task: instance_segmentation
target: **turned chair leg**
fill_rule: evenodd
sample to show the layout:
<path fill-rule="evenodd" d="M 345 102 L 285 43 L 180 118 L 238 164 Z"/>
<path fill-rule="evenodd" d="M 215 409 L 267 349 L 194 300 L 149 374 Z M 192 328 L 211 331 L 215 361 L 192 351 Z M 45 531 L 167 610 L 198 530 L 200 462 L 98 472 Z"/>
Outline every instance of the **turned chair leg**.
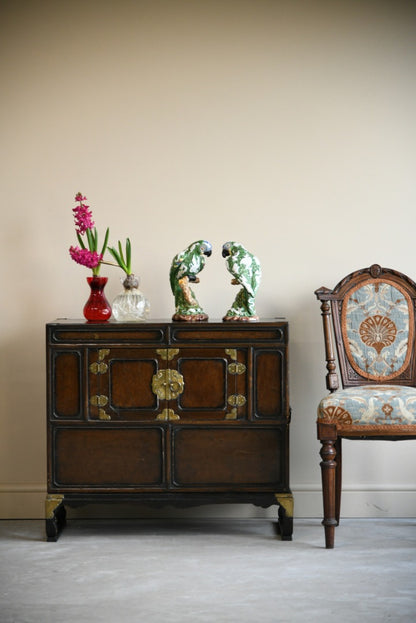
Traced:
<path fill-rule="evenodd" d="M 338 437 L 335 445 L 336 453 L 336 481 L 335 485 L 336 489 L 335 497 L 335 518 L 338 526 L 340 522 L 341 499 L 342 485 L 342 438 Z"/>
<path fill-rule="evenodd" d="M 337 525 L 336 514 L 336 447 L 336 440 L 321 440 L 322 447 L 320 453 L 322 459 L 321 464 L 322 483 L 324 514 L 323 524 L 325 531 L 325 545 L 328 550 L 334 547 L 335 527 Z"/>

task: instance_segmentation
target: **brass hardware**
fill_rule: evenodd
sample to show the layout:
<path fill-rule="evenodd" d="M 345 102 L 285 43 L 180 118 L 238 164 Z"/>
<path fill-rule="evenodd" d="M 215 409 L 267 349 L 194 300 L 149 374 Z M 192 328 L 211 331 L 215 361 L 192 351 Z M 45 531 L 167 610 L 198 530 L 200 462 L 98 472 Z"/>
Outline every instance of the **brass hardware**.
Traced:
<path fill-rule="evenodd" d="M 98 352 L 98 359 L 99 361 L 103 361 L 104 358 L 110 354 L 110 350 L 108 349 L 100 349 Z"/>
<path fill-rule="evenodd" d="M 246 397 L 240 394 L 233 394 L 228 397 L 228 402 L 231 406 L 238 407 L 243 406 L 246 402 Z"/>
<path fill-rule="evenodd" d="M 107 372 L 108 368 L 107 364 L 103 362 L 94 362 L 90 364 L 89 368 L 90 372 L 96 375 L 101 374 L 103 374 Z"/>
<path fill-rule="evenodd" d="M 179 420 L 180 416 L 176 414 L 173 410 L 174 409 L 166 408 L 156 417 L 156 420 L 165 420 L 163 421 Z"/>
<path fill-rule="evenodd" d="M 108 370 L 108 365 L 104 361 L 105 357 L 109 355 L 110 351 L 109 349 L 98 349 L 98 361 L 90 364 L 89 368 L 90 372 L 96 375 L 106 373 Z"/>
<path fill-rule="evenodd" d="M 231 357 L 231 359 L 236 360 L 237 360 L 237 349 L 225 349 L 225 353 Z"/>
<path fill-rule="evenodd" d="M 179 354 L 179 349 L 175 348 L 165 348 L 163 349 L 156 349 L 156 353 L 160 356 L 162 360 L 167 361 L 171 361 L 175 356 Z"/>
<path fill-rule="evenodd" d="M 279 505 L 282 506 L 286 513 L 286 517 L 293 518 L 294 508 L 294 504 L 293 495 L 288 493 L 280 493 L 274 495 Z"/>
<path fill-rule="evenodd" d="M 99 411 L 99 419 L 102 420 L 111 420 L 111 416 L 104 411 L 104 409 L 100 408 Z"/>
<path fill-rule="evenodd" d="M 45 505 L 45 515 L 46 519 L 54 519 L 54 514 L 56 510 L 63 502 L 64 496 L 60 494 L 51 494 L 46 496 Z"/>
<path fill-rule="evenodd" d="M 90 404 L 93 406 L 103 407 L 107 405 L 108 403 L 108 397 L 104 395 L 92 395 L 90 399 Z"/>
<path fill-rule="evenodd" d="M 232 408 L 230 412 L 226 414 L 225 419 L 228 420 L 233 420 L 237 419 L 237 408 L 235 407 L 233 408 Z"/>
<path fill-rule="evenodd" d="M 175 370 L 165 369 L 161 369 L 152 377 L 152 391 L 162 400 L 166 399 L 167 400 L 176 399 L 184 390 L 184 380 L 182 375 Z"/>
<path fill-rule="evenodd" d="M 246 370 L 246 366 L 242 363 L 237 362 L 233 362 L 228 365 L 228 372 L 231 374 L 235 375 L 239 375 L 243 374 Z"/>

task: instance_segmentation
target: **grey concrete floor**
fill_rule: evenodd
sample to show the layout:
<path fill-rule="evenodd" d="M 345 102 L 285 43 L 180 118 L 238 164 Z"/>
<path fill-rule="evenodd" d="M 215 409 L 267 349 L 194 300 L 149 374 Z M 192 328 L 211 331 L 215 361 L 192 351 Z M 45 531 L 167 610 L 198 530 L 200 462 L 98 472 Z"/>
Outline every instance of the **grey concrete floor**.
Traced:
<path fill-rule="evenodd" d="M 281 542 L 275 535 L 273 523 L 268 520 L 83 520 L 70 520 L 57 543 L 45 542 L 43 521 L 0 521 L 0 623 L 177 623 L 228 623 L 312 623 L 332 620 L 338 622 L 416 622 L 416 519 L 372 520 L 368 519 L 344 520 L 337 530 L 335 550 L 324 550 L 323 531 L 319 520 L 296 520 L 293 542 Z"/>

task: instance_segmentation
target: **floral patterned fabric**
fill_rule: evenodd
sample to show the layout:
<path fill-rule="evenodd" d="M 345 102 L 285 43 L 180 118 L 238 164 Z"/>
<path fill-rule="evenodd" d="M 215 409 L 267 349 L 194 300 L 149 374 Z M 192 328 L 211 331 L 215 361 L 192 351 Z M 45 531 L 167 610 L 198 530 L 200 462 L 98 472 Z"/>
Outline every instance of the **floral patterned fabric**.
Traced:
<path fill-rule="evenodd" d="M 372 279 L 351 291 L 343 306 L 342 315 L 342 329 L 348 360 L 357 373 L 369 380 L 385 381 L 397 377 L 407 366 L 409 362 L 413 340 L 413 308 L 408 294 L 403 290 L 399 290 L 395 284 L 379 279 Z"/>
<path fill-rule="evenodd" d="M 362 426 L 398 425 L 402 426 L 416 424 L 416 388 L 404 386 L 382 385 L 373 386 L 369 385 L 335 391 L 322 399 L 318 408 L 318 422 L 334 423 L 341 428 L 357 425 Z"/>

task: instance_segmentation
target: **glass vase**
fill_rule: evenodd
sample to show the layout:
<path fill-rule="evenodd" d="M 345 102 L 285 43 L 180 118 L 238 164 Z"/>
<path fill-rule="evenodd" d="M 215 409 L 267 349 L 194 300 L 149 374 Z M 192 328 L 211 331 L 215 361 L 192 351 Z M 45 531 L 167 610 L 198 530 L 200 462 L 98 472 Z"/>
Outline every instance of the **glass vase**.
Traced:
<path fill-rule="evenodd" d="M 122 322 L 143 322 L 149 319 L 150 312 L 150 305 L 148 301 L 139 289 L 139 279 L 132 274 L 130 274 L 122 281 L 123 285 L 123 292 L 116 296 L 112 304 L 112 310 L 115 320 Z"/>
<path fill-rule="evenodd" d="M 111 307 L 104 293 L 104 288 L 108 279 L 107 277 L 93 276 L 91 277 L 87 277 L 87 281 L 90 287 L 90 295 L 83 309 L 83 314 L 87 321 L 94 322 L 104 322 L 108 321 L 112 313 Z"/>

